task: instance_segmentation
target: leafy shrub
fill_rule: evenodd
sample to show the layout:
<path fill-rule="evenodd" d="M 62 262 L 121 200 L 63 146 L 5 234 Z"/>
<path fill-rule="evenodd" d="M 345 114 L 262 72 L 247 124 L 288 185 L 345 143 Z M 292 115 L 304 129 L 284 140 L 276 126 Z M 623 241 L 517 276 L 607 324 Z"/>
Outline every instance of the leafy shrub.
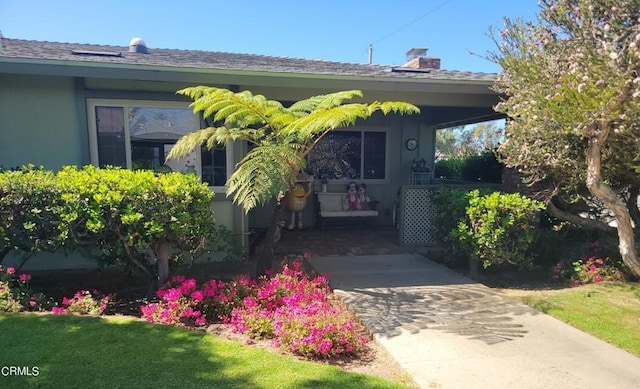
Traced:
<path fill-rule="evenodd" d="M 58 239 L 58 224 L 56 214 L 57 207 L 60 203 L 60 198 L 57 189 L 55 176 L 53 172 L 30 166 L 17 170 L 0 172 L 0 262 L 10 250 L 19 250 L 26 254 L 25 258 L 38 251 L 55 251 L 61 243 Z"/>
<path fill-rule="evenodd" d="M 72 298 L 63 297 L 62 303 L 62 307 L 53 307 L 52 312 L 56 314 L 98 315 L 102 315 L 113 301 L 115 295 L 102 295 L 96 290 L 92 292 L 85 290 L 80 290 L 74 294 Z"/>
<path fill-rule="evenodd" d="M 101 264 L 134 267 L 154 278 L 157 271 L 163 283 L 167 279 L 170 259 L 175 263 L 193 258 L 206 250 L 227 250 L 237 245 L 225 244 L 232 237 L 228 229 L 215 225 L 210 206 L 213 193 L 193 175 L 177 173 L 159 174 L 149 171 L 134 171 L 117 168 L 98 169 L 92 166 L 81 168 L 65 167 L 57 173 L 31 167 L 0 173 L 0 259 L 10 251 L 16 249 L 29 253 L 37 251 L 55 251 L 61 248 L 80 249 L 99 258 Z M 179 252 L 170 258 L 171 250 Z"/>
<path fill-rule="evenodd" d="M 598 240 L 591 245 L 589 255 L 584 256 L 574 261 L 567 260 L 558 262 L 554 267 L 552 276 L 553 280 L 570 282 L 571 286 L 576 286 L 584 284 L 597 283 L 611 281 L 624 281 L 627 279 L 626 275 L 629 271 L 622 261 L 615 261 L 607 257 L 603 259 L 600 255 L 600 246 Z"/>
<path fill-rule="evenodd" d="M 534 222 L 537 213 L 544 208 L 544 204 L 517 194 L 508 194 L 496 192 L 482 197 L 477 189 L 469 193 L 469 205 L 466 210 L 467 220 L 458 224 L 458 229 L 452 233 L 468 251 L 472 257 L 482 262 L 485 268 L 493 264 L 499 264 L 505 262 L 525 267 L 530 264 L 531 258 L 526 255 L 529 247 L 534 238 Z"/>
<path fill-rule="evenodd" d="M 435 229 L 435 235 L 438 242 L 447 255 L 444 259 L 445 263 L 451 266 L 456 266 L 466 262 L 468 259 L 468 253 L 464 246 L 461 245 L 459 239 L 451 232 L 457 230 L 458 224 L 465 221 L 466 217 L 466 209 L 469 204 L 469 189 L 448 187 L 442 187 L 433 192 L 432 198 L 436 211 L 435 219 L 433 224 Z M 482 189 L 478 192 L 482 194 L 487 194 L 492 191 L 488 189 Z"/>

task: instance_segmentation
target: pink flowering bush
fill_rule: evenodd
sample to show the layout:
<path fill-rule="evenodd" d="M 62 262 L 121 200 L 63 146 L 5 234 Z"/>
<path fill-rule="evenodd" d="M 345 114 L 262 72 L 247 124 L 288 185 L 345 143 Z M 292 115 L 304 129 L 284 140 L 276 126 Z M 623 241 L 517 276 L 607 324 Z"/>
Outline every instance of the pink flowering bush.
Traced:
<path fill-rule="evenodd" d="M 92 292 L 85 290 L 80 290 L 74 294 L 71 298 L 63 297 L 61 307 L 54 307 L 50 310 L 55 314 L 66 314 L 89 315 L 102 315 L 108 307 L 113 301 L 115 295 L 102 295 L 96 290 Z"/>
<path fill-rule="evenodd" d="M 210 280 L 203 284 L 201 288 L 197 288 L 197 284 L 195 279 L 177 275 L 163 287 L 156 292 L 161 301 L 140 307 L 143 316 L 148 322 L 173 325 L 181 323 L 192 326 L 203 326 L 209 321 L 228 321 L 233 308 L 242 304 L 242 299 L 254 291 L 255 283 L 248 276 L 242 275 L 228 283 L 222 281 Z"/>
<path fill-rule="evenodd" d="M 568 261 L 562 261 L 554 265 L 552 279 L 560 281 L 569 281 L 573 287 L 584 284 L 605 282 L 606 281 L 625 281 L 625 265 L 621 262 L 615 262 L 608 258 L 603 259 L 599 255 L 599 244 L 596 240 L 590 247 L 590 254 L 572 262 Z"/>
<path fill-rule="evenodd" d="M 353 354 L 363 349 L 369 339 L 364 334 L 364 329 L 352 321 L 347 311 L 333 306 L 327 302 L 316 301 L 307 305 L 299 306 L 284 306 L 277 309 L 273 325 L 275 338 L 273 343 L 296 354 L 311 357 L 316 357 L 320 356 L 326 358 L 344 354 Z"/>
<path fill-rule="evenodd" d="M 47 298 L 41 293 L 33 293 L 29 285 L 31 279 L 31 275 L 26 273 L 16 274 L 15 268 L 11 267 L 4 269 L 0 265 L 0 312 L 42 311 L 47 309 L 53 304 L 51 300 Z"/>
<path fill-rule="evenodd" d="M 234 331 L 247 334 L 252 337 L 272 338 L 275 345 L 294 353 L 308 357 L 318 357 L 327 358 L 339 355 L 356 353 L 362 350 L 367 341 L 363 327 L 351 320 L 351 316 L 345 308 L 329 298 L 329 291 L 326 277 L 320 276 L 311 279 L 300 269 L 301 261 L 294 261 L 291 268 L 285 266 L 282 272 L 269 279 L 265 279 L 258 287 L 257 296 L 245 298 L 242 306 L 232 310 L 231 323 Z"/>
<path fill-rule="evenodd" d="M 365 347 L 368 339 L 362 326 L 351 320 L 352 316 L 348 310 L 331 298 L 326 276 L 310 277 L 301 269 L 301 260 L 295 260 L 280 272 L 256 282 L 246 275 L 241 275 L 229 282 L 210 280 L 198 287 L 195 279 L 176 276 L 157 292 L 159 301 L 140 307 L 143 317 L 149 322 L 172 325 L 179 324 L 196 327 L 213 322 L 221 322 L 229 324 L 234 332 L 245 334 L 250 337 L 272 339 L 275 345 L 289 351 L 303 356 L 328 358 L 340 355 L 356 354 Z"/>

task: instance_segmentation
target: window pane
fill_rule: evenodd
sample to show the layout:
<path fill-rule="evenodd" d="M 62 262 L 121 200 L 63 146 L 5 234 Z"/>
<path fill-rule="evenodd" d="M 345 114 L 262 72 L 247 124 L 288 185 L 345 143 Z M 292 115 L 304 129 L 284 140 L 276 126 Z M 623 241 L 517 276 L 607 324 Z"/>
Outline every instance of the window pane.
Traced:
<path fill-rule="evenodd" d="M 308 163 L 310 172 L 315 178 L 322 179 L 361 179 L 361 132 L 357 131 L 337 131 L 328 134 L 319 142 L 309 155 Z"/>
<path fill-rule="evenodd" d="M 129 110 L 129 127 L 130 135 L 132 140 L 145 139 L 171 139 L 175 141 L 182 136 L 194 131 L 196 126 L 195 117 L 191 109 L 171 108 L 149 108 L 131 107 Z"/>
<path fill-rule="evenodd" d="M 363 179 L 385 179 L 386 153 L 386 132 L 364 132 L 364 147 L 363 170 Z"/>
<path fill-rule="evenodd" d="M 202 181 L 208 183 L 209 186 L 224 186 L 227 180 L 226 157 L 226 148 L 222 147 L 217 147 L 209 150 L 205 147 L 202 147 L 201 155 L 202 169 Z"/>
<path fill-rule="evenodd" d="M 163 165 L 165 161 L 164 156 L 161 152 L 164 148 L 164 144 L 148 141 L 131 141 L 132 169 L 148 169 L 152 170 L 157 169 Z"/>
<path fill-rule="evenodd" d="M 126 155 L 125 140 L 124 117 L 124 109 L 121 107 L 95 107 L 98 150 L 98 161 L 99 167 L 104 167 L 107 165 L 118 166 L 126 168 Z"/>

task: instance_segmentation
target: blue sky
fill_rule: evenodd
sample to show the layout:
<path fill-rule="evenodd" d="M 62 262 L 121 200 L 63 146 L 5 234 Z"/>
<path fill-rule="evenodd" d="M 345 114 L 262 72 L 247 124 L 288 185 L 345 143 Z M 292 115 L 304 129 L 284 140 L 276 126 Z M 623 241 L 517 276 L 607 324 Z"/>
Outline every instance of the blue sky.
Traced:
<path fill-rule="evenodd" d="M 0 0 L 0 30 L 5 37 L 11 38 L 126 46 L 133 37 L 142 37 L 150 48 L 188 49 L 283 56 L 357 63 L 366 63 L 368 59 L 367 48 L 373 44 L 373 64 L 400 65 L 406 61 L 405 52 L 414 47 L 429 47 L 428 55 L 440 57 L 442 69 L 484 72 L 499 72 L 498 66 L 481 57 L 496 47 L 488 35 L 489 26 L 501 27 L 503 17 L 533 19 L 539 10 L 536 0 L 398 0 L 250 1 L 208 0 L 171 1 L 111 0 L 98 1 L 44 0 Z"/>

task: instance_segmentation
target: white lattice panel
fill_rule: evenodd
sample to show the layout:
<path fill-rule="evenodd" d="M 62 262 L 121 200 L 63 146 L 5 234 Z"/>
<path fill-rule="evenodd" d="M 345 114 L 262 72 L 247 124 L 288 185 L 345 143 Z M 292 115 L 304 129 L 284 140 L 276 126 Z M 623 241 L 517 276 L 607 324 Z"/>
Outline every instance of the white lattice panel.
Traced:
<path fill-rule="evenodd" d="M 436 212 L 431 199 L 431 195 L 434 189 L 429 187 L 421 186 L 403 186 L 401 194 L 401 208 L 400 227 L 401 243 L 407 245 L 426 245 L 435 244 L 435 233 L 433 224 Z"/>

